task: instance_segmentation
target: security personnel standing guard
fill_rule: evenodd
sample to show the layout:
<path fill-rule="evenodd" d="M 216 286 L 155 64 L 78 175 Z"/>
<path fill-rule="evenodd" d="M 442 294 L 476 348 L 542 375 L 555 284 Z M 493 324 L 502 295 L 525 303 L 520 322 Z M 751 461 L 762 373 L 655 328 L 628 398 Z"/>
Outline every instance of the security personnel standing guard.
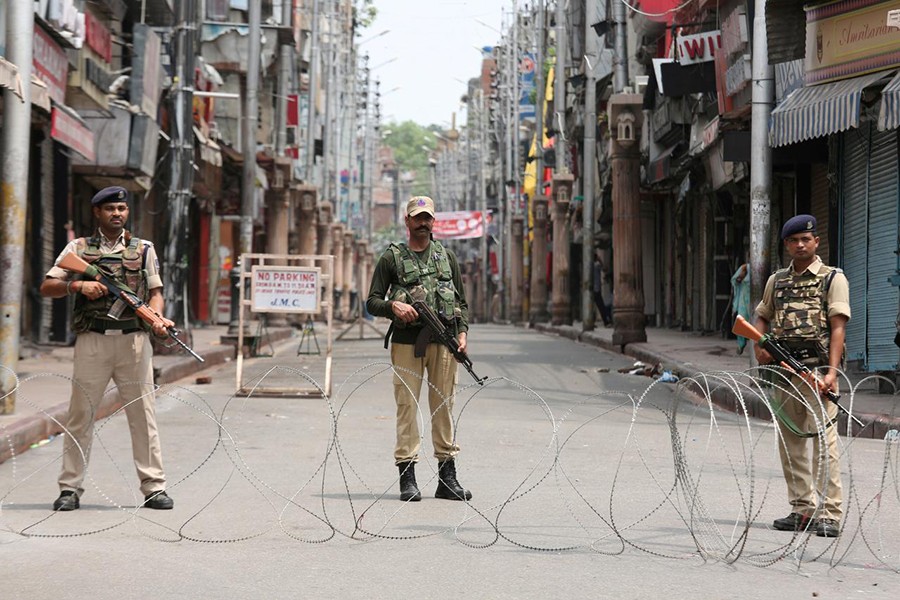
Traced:
<path fill-rule="evenodd" d="M 781 235 L 785 247 L 792 260 L 788 268 L 779 270 L 768 279 L 762 300 L 756 308 L 758 329 L 765 334 L 770 329 L 806 365 L 817 370 L 823 388 L 837 392 L 837 379 L 843 360 L 846 324 L 851 317 L 848 280 L 840 269 L 826 266 L 816 254 L 819 242 L 816 219 L 810 215 L 797 215 L 784 224 Z M 835 537 L 839 535 L 842 512 L 842 492 L 836 419 L 838 406 L 822 399 L 813 385 L 798 377 L 791 377 L 790 383 L 775 391 L 775 409 L 782 438 L 779 448 L 792 511 L 788 516 L 774 521 L 773 526 L 777 530 L 799 531 L 813 528 L 819 537 Z M 757 346 L 755 350 L 758 362 L 765 365 L 772 361 L 771 355 Z M 813 437 L 813 453 L 809 457 L 808 438 Z M 825 428 L 820 436 L 817 430 L 816 422 Z M 791 387 L 795 387 L 803 397 L 799 398 Z M 823 498 L 821 506 L 816 505 L 819 497 Z"/>
<path fill-rule="evenodd" d="M 67 419 L 61 471 L 58 482 L 61 492 L 53 507 L 54 511 L 70 511 L 80 508 L 79 497 L 84 493 L 83 482 L 92 443 L 94 418 L 110 379 L 115 381 L 121 399 L 124 403 L 132 441 L 133 457 L 144 499 L 142 506 L 154 509 L 171 509 L 175 503 L 166 493 L 159 437 L 156 423 L 151 344 L 147 325 L 128 307 L 119 313 L 105 285 L 96 281 L 80 278 L 54 265 L 48 272 L 40 290 L 42 296 L 53 298 L 74 296 L 73 328 L 77 335 L 74 358 L 74 376 Z M 119 283 L 127 286 L 159 313 L 163 312 L 162 280 L 159 274 L 159 262 L 152 243 L 135 237 L 124 228 L 129 215 L 128 192 L 122 187 L 106 187 L 92 198 L 92 211 L 100 226 L 92 237 L 75 239 L 66 246 L 56 260 L 56 264 L 69 253 L 74 253 L 87 262 L 103 267 Z M 164 337 L 166 327 L 174 326 L 173 322 L 163 318 L 163 323 L 153 325 L 152 333 Z"/>
<path fill-rule="evenodd" d="M 409 199 L 405 220 L 409 243 L 392 244 L 382 255 L 375 267 L 366 305 L 370 314 L 393 319 L 385 343 L 391 338 L 391 360 L 395 370 L 393 382 L 397 411 L 397 432 L 394 458 L 400 474 L 401 501 L 420 501 L 421 494 L 417 486 L 414 469 L 420 449 L 420 437 L 417 422 L 417 402 L 424 372 L 428 373 L 429 390 L 428 395 L 431 414 L 434 454 L 439 462 L 439 480 L 435 498 L 455 500 L 471 500 L 472 494 L 457 482 L 455 462 L 459 449 L 454 438 L 452 413 L 458 364 L 447 347 L 439 343 L 429 343 L 421 356 L 416 351 L 415 342 L 425 326 L 418 319 L 418 314 L 411 304 L 415 295 L 451 324 L 455 323 L 460 351 L 465 352 L 467 345 L 468 309 L 458 263 L 454 253 L 431 238 L 435 214 L 433 201 L 430 197 L 419 196 Z"/>

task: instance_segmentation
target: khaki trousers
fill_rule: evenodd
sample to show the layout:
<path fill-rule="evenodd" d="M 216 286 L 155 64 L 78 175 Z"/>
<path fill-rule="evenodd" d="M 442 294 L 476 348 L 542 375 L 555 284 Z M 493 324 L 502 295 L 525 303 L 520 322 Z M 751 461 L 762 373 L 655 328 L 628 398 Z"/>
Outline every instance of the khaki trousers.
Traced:
<path fill-rule="evenodd" d="M 392 343 L 391 348 L 391 361 L 395 368 L 394 391 L 397 408 L 395 463 L 419 460 L 420 440 L 417 414 L 418 404 L 417 400 L 422 386 L 423 374 L 427 370 L 427 379 L 430 384 L 428 392 L 432 439 L 435 459 L 442 461 L 452 458 L 458 454 L 459 448 L 455 443 L 453 432 L 452 412 L 457 372 L 457 363 L 448 349 L 441 344 L 432 343 L 427 346 L 425 356 L 420 358 L 414 357 L 414 345 Z"/>
<path fill-rule="evenodd" d="M 778 421 L 782 437 L 779 447 L 783 473 L 787 484 L 788 498 L 794 512 L 812 517 L 833 519 L 840 522 L 842 517 L 842 487 L 840 469 L 837 424 L 826 428 L 822 436 L 803 438 L 797 436 Z M 817 432 L 816 421 L 808 407 L 813 409 L 820 426 L 834 419 L 838 412 L 837 406 L 826 399 L 822 399 L 804 380 L 792 376 L 791 382 L 803 395 L 805 403 L 789 392 L 776 390 L 775 401 L 786 416 L 792 420 L 800 431 Z M 808 450 L 812 440 L 812 457 Z M 825 445 L 823 454 L 822 449 L 823 440 Z M 820 512 L 815 514 L 818 506 Z"/>
<path fill-rule="evenodd" d="M 74 379 L 69 408 L 65 425 L 67 429 L 63 451 L 62 467 L 58 482 L 61 491 L 75 491 L 79 496 L 84 492 L 83 483 L 93 438 L 94 418 L 110 379 L 115 382 L 125 410 L 131 436 L 134 463 L 140 480 L 140 489 L 144 496 L 166 488 L 156 420 L 152 362 L 152 348 L 148 334 L 142 332 L 114 335 L 85 332 L 77 335 L 74 358 Z"/>

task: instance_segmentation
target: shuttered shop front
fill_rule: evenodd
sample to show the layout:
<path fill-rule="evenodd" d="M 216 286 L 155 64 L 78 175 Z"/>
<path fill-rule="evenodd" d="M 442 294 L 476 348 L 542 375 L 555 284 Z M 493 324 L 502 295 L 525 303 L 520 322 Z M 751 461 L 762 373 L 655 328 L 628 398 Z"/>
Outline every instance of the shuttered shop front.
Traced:
<path fill-rule="evenodd" d="M 897 131 L 878 132 L 872 124 L 864 122 L 859 128 L 843 133 L 841 186 L 842 222 L 842 265 L 850 283 L 852 319 L 847 327 L 847 357 L 869 372 L 897 370 L 900 351 L 893 343 L 898 305 L 898 288 L 891 285 L 889 279 L 896 271 L 898 243 L 898 207 L 900 192 Z"/>

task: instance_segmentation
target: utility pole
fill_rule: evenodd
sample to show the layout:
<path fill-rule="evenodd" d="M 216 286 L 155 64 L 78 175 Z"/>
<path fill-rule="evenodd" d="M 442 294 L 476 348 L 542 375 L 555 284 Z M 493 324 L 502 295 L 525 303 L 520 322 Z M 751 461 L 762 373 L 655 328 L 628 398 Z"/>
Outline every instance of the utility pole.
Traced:
<path fill-rule="evenodd" d="M 547 303 L 548 284 L 544 262 L 548 255 L 546 234 L 548 201 L 544 193 L 543 178 L 544 163 L 543 155 L 545 83 L 543 71 L 544 53 L 544 18 L 545 6 L 543 0 L 538 0 L 536 24 L 534 31 L 536 46 L 535 76 L 536 88 L 535 119 L 535 185 L 534 196 L 531 200 L 532 234 L 531 252 L 529 256 L 530 277 L 529 319 L 531 323 L 543 322 L 548 318 Z"/>
<path fill-rule="evenodd" d="M 626 8 L 624 2 L 614 0 L 615 40 L 614 67 L 614 93 L 622 93 L 629 82 L 629 67 L 627 49 L 627 27 Z M 598 22 L 596 21 L 590 21 L 589 25 Z M 586 4 L 591 4 L 590 0 Z M 594 38 L 599 37 L 594 34 Z M 597 55 L 599 57 L 599 51 Z"/>
<path fill-rule="evenodd" d="M 752 73 L 753 77 L 751 127 L 752 131 L 751 160 L 751 185 L 750 226 L 751 232 L 750 247 L 751 307 L 761 299 L 770 266 L 770 236 L 772 169 L 772 153 L 768 141 L 768 124 L 774 101 L 774 69 L 769 65 L 765 13 L 765 0 L 755 0 L 755 9 L 752 51 Z M 751 362 L 756 358 L 751 352 Z"/>
<path fill-rule="evenodd" d="M 31 2 L 8 2 L 7 7 L 7 27 L 6 46 L 7 58 L 17 66 L 22 88 L 21 99 L 9 89 L 3 91 L 4 107 L 2 141 L 2 190 L 0 194 L 0 295 L 0 365 L 10 370 L 0 369 L 0 410 L 0 414 L 12 414 L 15 409 L 15 397 L 12 393 L 17 381 L 13 375 L 17 370 L 21 330 L 21 306 L 23 295 L 23 273 L 29 168 L 31 116 L 31 81 L 33 54 L 34 7 Z"/>
<path fill-rule="evenodd" d="M 582 288 L 581 307 L 583 331 L 592 331 L 595 326 L 595 316 L 593 298 L 593 261 L 594 205 L 596 169 L 596 90 L 597 82 L 594 70 L 599 63 L 600 53 L 600 40 L 591 26 L 599 20 L 598 3 L 589 0 L 585 1 L 585 68 L 586 82 L 584 116 L 582 187 L 583 196 L 582 219 L 583 223 L 582 236 Z"/>
<path fill-rule="evenodd" d="M 482 290 L 483 308 L 482 314 L 485 322 L 489 322 L 491 301 L 488 295 L 488 287 L 490 264 L 488 248 L 487 201 L 487 193 L 484 172 L 488 151 L 486 140 L 487 115 L 485 98 L 482 89 L 479 88 L 476 98 L 478 110 L 477 114 L 478 128 L 478 181 L 479 209 L 481 213 L 481 218 L 483 235 L 480 240 L 479 251 L 482 259 L 480 285 Z"/>
<path fill-rule="evenodd" d="M 545 9 L 544 0 L 537 0 L 537 15 L 535 31 L 536 43 L 535 77 L 536 87 L 535 117 L 536 153 L 536 180 L 535 197 L 544 196 L 543 183 L 543 171 L 544 167 L 543 150 L 544 115 L 543 110 L 545 98 L 545 84 L 543 71 L 544 55 L 544 15 Z"/>
<path fill-rule="evenodd" d="M 566 81 L 565 72 L 568 49 L 568 43 L 565 8 L 565 0 L 556 0 L 556 57 L 554 87 L 554 110 L 556 117 L 555 129 L 557 133 L 555 144 L 555 168 L 556 174 L 562 174 L 565 168 L 565 157 L 567 152 L 564 128 L 566 116 Z"/>
<path fill-rule="evenodd" d="M 196 0 L 185 0 L 179 3 L 178 21 L 175 30 L 175 52 L 176 56 L 174 110 L 170 167 L 168 226 L 164 257 L 166 266 L 162 274 L 164 278 L 165 315 L 175 322 L 188 326 L 187 296 L 188 260 L 187 243 L 190 233 L 189 207 L 192 194 L 193 174 L 193 127 L 194 37 L 196 29 Z"/>
<path fill-rule="evenodd" d="M 309 60 L 308 105 L 306 140 L 306 153 L 305 160 L 306 164 L 305 177 L 306 183 L 314 183 L 315 155 L 315 135 L 317 100 L 318 96 L 317 90 L 320 65 L 319 26 L 319 12 L 320 0 L 312 0 L 312 18 L 309 45 Z"/>
<path fill-rule="evenodd" d="M 261 10 L 261 2 L 250 1 L 248 8 L 249 31 L 248 40 L 249 45 L 245 95 L 245 103 L 243 129 L 243 138 L 242 203 L 240 237 L 240 254 L 252 253 L 253 239 L 253 225 L 256 202 L 256 137 L 258 122 L 258 90 L 260 66 Z"/>

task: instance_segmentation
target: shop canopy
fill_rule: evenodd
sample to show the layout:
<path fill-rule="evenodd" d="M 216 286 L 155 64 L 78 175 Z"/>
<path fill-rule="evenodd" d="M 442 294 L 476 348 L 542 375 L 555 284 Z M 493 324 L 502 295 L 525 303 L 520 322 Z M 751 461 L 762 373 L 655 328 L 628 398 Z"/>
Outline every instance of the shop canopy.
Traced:
<path fill-rule="evenodd" d="M 788 145 L 803 141 L 826 136 L 860 126 L 861 102 L 863 90 L 893 73 L 886 73 L 882 71 L 850 79 L 796 89 L 772 111 L 769 125 L 770 145 L 776 147 Z"/>

